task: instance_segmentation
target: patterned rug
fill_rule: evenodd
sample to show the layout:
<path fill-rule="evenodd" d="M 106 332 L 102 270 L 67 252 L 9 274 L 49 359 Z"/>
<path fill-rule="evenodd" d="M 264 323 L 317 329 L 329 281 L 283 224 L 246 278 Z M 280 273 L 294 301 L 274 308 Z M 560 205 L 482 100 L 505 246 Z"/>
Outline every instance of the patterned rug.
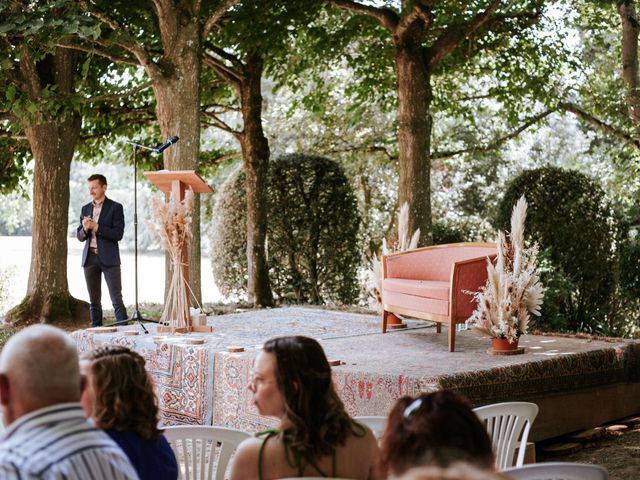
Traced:
<path fill-rule="evenodd" d="M 640 342 L 623 340 L 541 335 L 526 335 L 519 340 L 525 351 L 523 355 L 497 356 L 487 354 L 490 341 L 466 330 L 456 334 L 456 352 L 448 352 L 446 328 L 438 335 L 430 322 L 409 322 L 411 328 L 380 334 L 379 317 L 310 308 L 290 307 L 210 317 L 207 323 L 215 328 L 213 333 L 155 338 L 155 325 L 147 325 L 150 335 L 124 336 L 124 330 L 140 330 L 139 326 L 121 327 L 116 334 L 92 334 L 82 330 L 73 334 L 82 353 L 102 344 L 121 344 L 137 350 L 147 359 L 148 368 L 155 380 L 160 401 L 162 420 L 167 424 L 213 424 L 257 432 L 274 421 L 258 415 L 247 389 L 253 359 L 266 339 L 283 335 L 304 335 L 319 339 L 330 359 L 341 361 L 333 370 L 336 387 L 350 415 L 385 415 L 399 397 L 444 388 L 453 388 L 465 394 L 476 405 L 512 400 L 533 400 L 538 397 L 620 382 L 636 382 L 640 380 Z M 204 345 L 186 345 L 183 341 L 187 337 L 204 338 Z M 245 347 L 244 353 L 229 353 L 226 348 L 231 345 Z"/>
<path fill-rule="evenodd" d="M 212 424 L 214 381 L 214 353 L 224 351 L 231 345 L 257 349 L 268 339 L 277 336 L 301 334 L 323 340 L 376 334 L 379 330 L 379 318 L 374 315 L 364 315 L 330 311 L 312 308 L 287 307 L 282 308 L 243 312 L 207 318 L 208 324 L 215 329 L 212 334 L 158 335 L 156 324 L 145 324 L 149 334 L 144 334 L 139 325 L 118 327 L 117 333 L 92 333 L 87 330 L 80 330 L 72 333 L 81 354 L 90 351 L 99 346 L 111 344 L 126 346 L 140 353 L 147 360 L 147 368 L 153 377 L 160 402 L 162 421 L 166 424 Z M 200 338 L 204 340 L 204 345 L 190 345 L 179 342 L 185 338 Z M 424 328 L 425 324 L 421 322 L 410 322 L 412 328 Z M 137 336 L 125 336 L 126 331 L 139 331 Z"/>

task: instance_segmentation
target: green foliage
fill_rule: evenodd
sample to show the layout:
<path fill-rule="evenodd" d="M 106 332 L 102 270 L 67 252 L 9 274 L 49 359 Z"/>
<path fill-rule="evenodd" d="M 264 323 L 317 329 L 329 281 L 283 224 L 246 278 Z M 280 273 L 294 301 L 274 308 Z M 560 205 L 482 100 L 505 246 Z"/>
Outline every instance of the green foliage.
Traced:
<path fill-rule="evenodd" d="M 36 2 L 30 5 L 28 10 L 16 8 L 16 3 L 0 2 L 0 111 L 5 120 L 0 122 L 0 132 L 8 136 L 20 137 L 20 141 L 0 137 L 0 192 L 7 193 L 15 190 L 30 172 L 26 167 L 31 155 L 24 137 L 24 129 L 34 123 L 57 122 L 72 114 L 82 116 L 82 142 L 75 151 L 80 156 L 94 161 L 103 157 L 106 143 L 119 136 L 132 136 L 153 119 L 154 103 L 151 89 L 133 90 L 144 82 L 143 73 L 131 65 L 122 66 L 96 55 L 77 52 L 73 55 L 73 77 L 61 79 L 59 67 L 60 53 L 66 51 L 56 46 L 61 43 L 79 43 L 78 37 L 88 40 L 95 39 L 101 34 L 101 25 L 80 11 L 77 3 L 61 0 L 52 2 Z M 131 10 L 138 3 L 115 0 L 111 4 L 114 14 L 122 9 Z M 24 62 L 35 67 L 32 74 L 31 69 L 21 67 Z M 143 9 L 138 5 L 137 15 L 142 18 Z M 130 148 L 121 157 L 130 159 Z"/>
<path fill-rule="evenodd" d="M 472 237 L 471 233 L 466 225 L 465 225 L 444 220 L 433 220 L 433 241 L 434 245 L 471 241 Z"/>
<path fill-rule="evenodd" d="M 640 299 L 640 239 L 637 233 L 623 240 L 620 247 L 620 287 L 625 296 L 636 299 Z"/>
<path fill-rule="evenodd" d="M 267 241 L 270 276 L 274 293 L 282 300 L 309 303 L 353 303 L 358 295 L 356 272 L 360 259 L 358 236 L 360 221 L 355 196 L 343 171 L 335 162 L 322 157 L 299 155 L 287 155 L 273 160 L 270 165 L 268 190 L 269 212 L 268 237 Z M 244 197 L 244 171 L 238 170 L 228 178 L 219 193 L 216 205 L 212 242 L 212 265 L 217 285 L 224 294 L 243 294 L 246 290 L 246 201 Z"/>
<path fill-rule="evenodd" d="M 610 313 L 612 297 L 615 287 L 617 220 L 611 204 L 601 187 L 584 174 L 554 167 L 545 167 L 525 171 L 511 182 L 498 209 L 496 228 L 508 231 L 512 208 L 518 198 L 524 194 L 529 204 L 525 232 L 528 239 L 539 243 L 543 257 L 548 263 L 542 276 L 543 284 L 548 285 L 542 310 L 542 325 L 546 328 L 555 328 L 590 331 L 605 320 Z"/>
<path fill-rule="evenodd" d="M 10 138 L 0 138 L 0 195 L 8 193 L 18 189 L 22 180 L 26 178 L 31 172 L 29 161 L 30 159 L 30 153 L 25 142 L 20 142 Z"/>
<path fill-rule="evenodd" d="M 244 173 L 240 165 L 236 170 L 231 173 L 218 191 L 213 212 L 211 243 L 211 258 L 213 274 L 217 286 L 224 296 L 240 296 L 246 294 L 247 283 L 246 234 L 246 203 L 244 179 Z"/>

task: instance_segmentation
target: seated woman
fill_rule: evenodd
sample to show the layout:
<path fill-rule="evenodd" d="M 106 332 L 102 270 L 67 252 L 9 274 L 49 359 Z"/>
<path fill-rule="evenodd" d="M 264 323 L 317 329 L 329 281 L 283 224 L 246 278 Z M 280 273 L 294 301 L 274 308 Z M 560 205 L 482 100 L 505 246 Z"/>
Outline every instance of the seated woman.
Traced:
<path fill-rule="evenodd" d="M 416 398 L 404 397 L 398 400 L 389 415 L 387 426 L 381 440 L 381 461 L 383 469 L 391 478 L 400 476 L 412 467 L 427 465 L 445 468 L 456 462 L 464 462 L 486 470 L 493 470 L 495 461 L 491 441 L 484 425 L 472 410 L 469 401 L 452 391 L 443 390 L 421 395 Z"/>
<path fill-rule="evenodd" d="M 158 402 L 153 389 L 152 381 L 145 369 L 145 359 L 137 353 L 125 347 L 114 346 L 98 348 L 81 360 L 81 373 L 85 376 L 87 384 L 83 393 L 81 400 L 86 415 L 94 420 L 97 427 L 103 429 L 124 451 L 134 466 L 140 479 L 176 480 L 178 476 L 178 469 L 175 456 L 162 432 L 157 428 L 158 420 Z"/>
<path fill-rule="evenodd" d="M 378 447 L 375 437 L 368 428 L 352 420 L 346 412 L 343 404 L 335 391 L 328 362 L 321 345 L 313 339 L 299 336 L 277 338 L 267 341 L 255 360 L 254 375 L 249 388 L 253 395 L 253 401 L 261 415 L 276 417 L 280 420 L 279 429 L 258 433 L 256 437 L 244 441 L 238 448 L 232 465 L 231 480 L 259 479 L 264 480 L 300 476 L 343 477 L 353 479 L 372 479 L 381 478 L 377 475 Z"/>

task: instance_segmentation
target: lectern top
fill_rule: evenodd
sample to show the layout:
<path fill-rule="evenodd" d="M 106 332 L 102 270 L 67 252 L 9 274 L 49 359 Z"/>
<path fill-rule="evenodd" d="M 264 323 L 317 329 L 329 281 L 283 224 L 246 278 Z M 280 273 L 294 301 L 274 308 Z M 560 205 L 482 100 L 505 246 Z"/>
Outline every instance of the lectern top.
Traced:
<path fill-rule="evenodd" d="M 161 171 L 149 172 L 143 172 L 144 175 L 163 192 L 171 192 L 173 183 L 174 181 L 178 181 L 192 188 L 195 193 L 210 193 L 214 191 L 195 171 L 191 170 L 178 171 L 160 170 Z"/>

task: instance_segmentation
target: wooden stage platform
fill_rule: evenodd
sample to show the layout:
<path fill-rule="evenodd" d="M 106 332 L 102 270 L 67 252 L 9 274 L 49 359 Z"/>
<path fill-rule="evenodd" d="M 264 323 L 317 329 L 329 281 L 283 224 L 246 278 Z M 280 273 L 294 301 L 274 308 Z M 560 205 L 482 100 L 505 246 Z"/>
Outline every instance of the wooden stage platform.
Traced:
<path fill-rule="evenodd" d="M 117 333 L 97 334 L 83 330 L 72 333 L 82 353 L 105 343 L 125 345 L 140 352 L 147 360 L 149 370 L 155 379 L 164 423 L 169 424 L 213 424 L 257 432 L 274 421 L 258 415 L 247 389 L 253 359 L 265 340 L 280 335 L 305 335 L 318 339 L 331 359 L 341 362 L 333 368 L 336 388 L 351 415 L 386 415 L 395 400 L 401 396 L 450 387 L 466 395 L 476 406 L 504 401 L 524 400 L 536 402 L 541 408 L 529 438 L 537 441 L 640 413 L 640 341 L 582 338 L 566 336 L 526 335 L 519 340 L 525 351 L 523 355 L 497 356 L 486 354 L 491 342 L 468 330 L 457 333 L 456 352 L 448 353 L 446 327 L 439 335 L 429 322 L 409 322 L 409 328 L 381 335 L 378 317 L 311 308 L 290 307 L 210 317 L 207 323 L 215 328 L 213 333 L 169 337 L 154 335 L 154 324 L 146 324 L 151 334 L 145 335 L 138 326 L 119 327 Z M 236 353 L 226 350 L 231 346 L 242 346 L 245 352 Z M 200 345 L 189 344 L 194 340 L 205 342 Z M 139 331 L 139 335 L 127 335 L 132 331 Z"/>

